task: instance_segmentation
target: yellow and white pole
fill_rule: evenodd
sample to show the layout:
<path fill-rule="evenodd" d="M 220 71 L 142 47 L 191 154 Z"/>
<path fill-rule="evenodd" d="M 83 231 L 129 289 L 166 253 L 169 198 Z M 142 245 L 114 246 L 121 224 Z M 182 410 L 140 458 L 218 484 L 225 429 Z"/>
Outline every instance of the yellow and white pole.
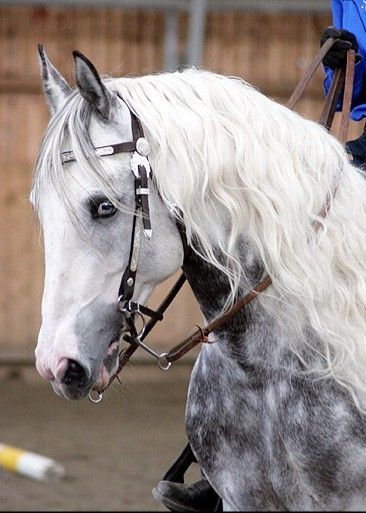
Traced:
<path fill-rule="evenodd" d="M 4 444 L 0 444 L 0 467 L 12 472 L 26 476 L 36 480 L 43 481 L 58 479 L 62 478 L 65 473 L 63 466 L 52 459 L 41 455 Z"/>

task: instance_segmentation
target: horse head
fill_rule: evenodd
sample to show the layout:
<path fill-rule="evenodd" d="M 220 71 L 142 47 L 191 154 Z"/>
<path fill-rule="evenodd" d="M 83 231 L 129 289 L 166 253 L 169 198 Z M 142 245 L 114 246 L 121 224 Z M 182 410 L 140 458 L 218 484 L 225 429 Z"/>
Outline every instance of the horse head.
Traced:
<path fill-rule="evenodd" d="M 160 197 L 156 186 L 150 176 L 148 185 L 140 183 L 140 193 L 147 195 L 143 202 L 136 200 L 138 173 L 132 171 L 131 157 L 135 156 L 134 123 L 137 119 L 127 104 L 112 88 L 110 79 L 102 79 L 93 64 L 79 52 L 74 52 L 75 72 L 77 87 L 73 90 L 49 60 L 43 48 L 39 47 L 44 92 L 51 112 L 51 120 L 45 133 L 39 154 L 31 198 L 38 215 L 43 233 L 45 261 L 45 278 L 42 305 L 42 323 L 35 353 L 37 369 L 44 378 L 50 381 L 56 393 L 70 399 L 84 398 L 93 388 L 103 390 L 118 367 L 119 345 L 116 338 L 126 317 L 118 306 L 117 297 L 126 293 L 120 280 L 131 267 L 131 255 L 134 251 L 137 268 L 132 274 L 133 286 L 128 293 L 128 299 L 144 305 L 156 285 L 174 273 L 182 265 L 183 253 L 180 235 L 172 216 Z M 145 224 L 147 196 L 153 235 L 149 238 L 136 231 L 138 222 Z M 135 171 L 148 162 L 144 154 L 135 167 Z"/>

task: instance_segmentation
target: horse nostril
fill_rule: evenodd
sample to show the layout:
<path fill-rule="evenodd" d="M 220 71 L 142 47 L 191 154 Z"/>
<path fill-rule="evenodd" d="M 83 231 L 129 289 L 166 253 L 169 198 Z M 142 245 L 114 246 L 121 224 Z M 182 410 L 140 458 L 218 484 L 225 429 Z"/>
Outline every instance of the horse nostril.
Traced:
<path fill-rule="evenodd" d="M 77 361 L 73 360 L 69 360 L 67 368 L 61 381 L 64 384 L 68 386 L 72 385 L 81 386 L 85 384 L 87 380 L 87 374 L 85 370 Z"/>

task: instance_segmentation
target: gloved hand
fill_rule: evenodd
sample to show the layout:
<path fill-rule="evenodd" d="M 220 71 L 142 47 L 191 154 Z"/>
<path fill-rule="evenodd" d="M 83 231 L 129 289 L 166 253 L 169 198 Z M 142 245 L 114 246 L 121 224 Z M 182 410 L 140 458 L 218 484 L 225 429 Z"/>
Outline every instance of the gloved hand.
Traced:
<path fill-rule="evenodd" d="M 348 50 L 352 48 L 357 54 L 358 48 L 357 41 L 355 35 L 347 30 L 343 29 L 338 29 L 330 25 L 324 32 L 320 41 L 320 45 L 322 46 L 326 40 L 330 38 L 338 39 L 324 57 L 322 61 L 324 65 L 333 69 L 342 68 L 346 66 L 346 55 Z M 360 56 L 356 54 L 356 62 L 360 61 Z"/>
<path fill-rule="evenodd" d="M 353 164 L 363 170 L 366 170 L 366 124 L 362 135 L 358 139 L 346 142 L 346 148 L 348 153 L 351 154 Z"/>

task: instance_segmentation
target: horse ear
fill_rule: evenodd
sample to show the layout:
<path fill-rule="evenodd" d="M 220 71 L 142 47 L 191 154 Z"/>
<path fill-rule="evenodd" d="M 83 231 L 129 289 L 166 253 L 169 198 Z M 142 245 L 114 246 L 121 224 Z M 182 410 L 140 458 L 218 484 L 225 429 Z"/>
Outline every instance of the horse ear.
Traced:
<path fill-rule="evenodd" d="M 52 115 L 55 114 L 67 97 L 71 94 L 72 90 L 70 86 L 49 60 L 44 50 L 43 45 L 39 44 L 38 49 L 40 60 L 42 83 L 43 89 Z"/>
<path fill-rule="evenodd" d="M 75 64 L 76 83 L 82 96 L 91 103 L 91 104 L 101 116 L 107 119 L 109 118 L 113 97 L 111 92 L 103 84 L 99 74 L 95 67 L 83 54 L 78 51 L 74 51 L 73 53 Z"/>

